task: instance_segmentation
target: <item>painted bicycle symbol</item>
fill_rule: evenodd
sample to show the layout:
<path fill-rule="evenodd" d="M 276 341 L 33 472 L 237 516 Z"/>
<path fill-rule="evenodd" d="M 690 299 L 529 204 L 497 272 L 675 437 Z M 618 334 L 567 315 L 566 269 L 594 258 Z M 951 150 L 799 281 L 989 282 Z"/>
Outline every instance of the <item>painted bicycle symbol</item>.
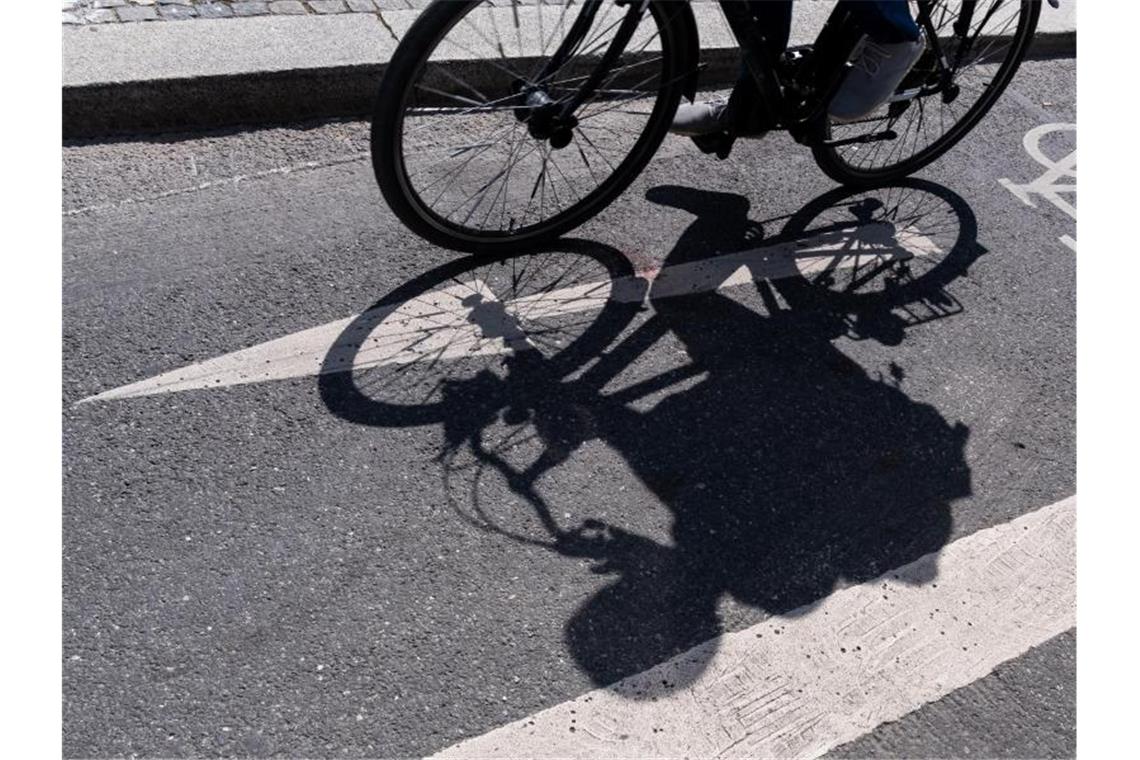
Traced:
<path fill-rule="evenodd" d="M 1029 156 L 1046 168 L 1045 172 L 1035 180 L 1025 184 L 1018 184 L 1004 177 L 998 181 L 1029 207 L 1037 207 L 1032 196 L 1037 195 L 1051 203 L 1076 221 L 1076 149 L 1058 160 L 1048 157 L 1041 148 L 1041 141 L 1047 135 L 1056 132 L 1076 132 L 1076 124 L 1055 123 L 1042 125 L 1031 130 L 1024 137 L 1023 144 Z M 1058 239 L 1075 252 L 1076 248 L 1076 239 L 1069 235 L 1063 235 Z M 1062 195 L 1072 196 L 1072 202 Z"/>

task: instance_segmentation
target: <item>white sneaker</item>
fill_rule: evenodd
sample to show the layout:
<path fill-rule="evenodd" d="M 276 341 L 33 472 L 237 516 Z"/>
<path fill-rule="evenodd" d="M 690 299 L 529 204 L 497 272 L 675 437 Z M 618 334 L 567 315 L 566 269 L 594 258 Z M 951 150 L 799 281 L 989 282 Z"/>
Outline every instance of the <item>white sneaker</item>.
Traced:
<path fill-rule="evenodd" d="M 852 61 L 853 66 L 829 106 L 829 114 L 837 121 L 854 121 L 868 116 L 887 101 L 918 60 L 925 49 L 925 37 L 921 33 L 919 39 L 912 42 L 890 43 L 875 43 L 865 36 Z"/>
<path fill-rule="evenodd" d="M 670 128 L 670 132 L 681 135 L 690 136 L 699 136 L 722 131 L 721 119 L 728 105 L 728 97 L 722 97 L 707 101 L 682 104 L 678 109 Z"/>

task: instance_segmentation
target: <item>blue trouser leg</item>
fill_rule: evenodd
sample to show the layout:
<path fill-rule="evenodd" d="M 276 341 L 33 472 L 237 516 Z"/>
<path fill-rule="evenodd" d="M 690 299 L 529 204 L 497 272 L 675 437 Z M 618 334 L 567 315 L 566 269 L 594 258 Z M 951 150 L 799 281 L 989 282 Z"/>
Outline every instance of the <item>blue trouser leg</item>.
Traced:
<path fill-rule="evenodd" d="M 792 15 L 792 0 L 749 0 L 749 9 L 752 16 L 758 23 L 768 45 L 770 55 L 775 58 L 785 51 L 789 40 Z"/>
<path fill-rule="evenodd" d="M 838 4 L 850 12 L 854 20 L 871 39 L 880 43 L 897 43 L 917 40 L 920 33 L 919 27 L 911 16 L 907 0 L 839 0 Z M 759 24 L 768 46 L 769 55 L 774 59 L 784 52 L 789 42 L 793 7 L 793 0 L 749 0 L 749 11 Z M 738 94 L 744 102 L 749 102 L 754 96 L 748 94 L 755 89 L 746 67 L 742 64 L 737 86 Z"/>
<path fill-rule="evenodd" d="M 840 0 L 840 4 L 844 5 L 871 39 L 880 43 L 889 43 L 912 42 L 919 38 L 920 29 L 912 17 L 906 0 Z"/>
<path fill-rule="evenodd" d="M 839 0 L 874 41 L 882 43 L 893 43 L 918 40 L 919 27 L 911 16 L 907 0 Z M 751 15 L 760 23 L 762 33 L 769 44 L 769 51 L 774 58 L 782 53 L 788 45 L 792 15 L 793 0 L 750 0 Z"/>

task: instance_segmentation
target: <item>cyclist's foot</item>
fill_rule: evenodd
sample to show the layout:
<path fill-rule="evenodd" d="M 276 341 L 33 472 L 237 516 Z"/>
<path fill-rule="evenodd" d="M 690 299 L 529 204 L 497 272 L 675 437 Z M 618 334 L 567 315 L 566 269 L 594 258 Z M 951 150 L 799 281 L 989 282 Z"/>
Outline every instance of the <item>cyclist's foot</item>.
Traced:
<path fill-rule="evenodd" d="M 728 105 L 728 97 L 720 97 L 713 100 L 681 104 L 674 118 L 670 130 L 675 134 L 689 136 L 697 136 L 713 134 L 724 130 L 722 120 Z"/>
<path fill-rule="evenodd" d="M 853 66 L 829 106 L 829 113 L 836 121 L 852 121 L 867 117 L 888 100 L 925 51 L 925 39 L 921 34 L 918 40 L 896 43 L 878 43 L 866 38 L 852 62 Z"/>

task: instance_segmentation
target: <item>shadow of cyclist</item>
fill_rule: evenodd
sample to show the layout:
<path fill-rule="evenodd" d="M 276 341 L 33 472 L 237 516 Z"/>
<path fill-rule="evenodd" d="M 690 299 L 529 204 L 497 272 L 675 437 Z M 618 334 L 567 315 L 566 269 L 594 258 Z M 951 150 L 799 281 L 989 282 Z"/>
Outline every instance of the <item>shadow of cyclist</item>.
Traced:
<path fill-rule="evenodd" d="M 825 598 L 838 584 L 863 582 L 940 549 L 952 531 L 951 502 L 971 494 L 970 477 L 963 453 L 968 429 L 945 420 L 934 407 L 911 399 L 898 387 L 900 370 L 891 382 L 875 378 L 831 343 L 846 328 L 841 317 L 801 280 L 756 281 L 760 299 L 771 309 L 764 315 L 715 290 L 675 296 L 660 277 L 649 292 L 654 312 L 707 379 L 668 397 L 644 414 L 619 405 L 595 416 L 606 424 L 597 434 L 616 450 L 673 515 L 671 547 L 615 529 L 594 528 L 607 545 L 599 571 L 616 573 L 616 580 L 582 605 L 566 626 L 566 640 L 576 660 L 597 684 L 607 684 L 652 666 L 721 632 L 717 605 L 723 595 L 774 614 L 786 614 Z M 646 195 L 653 202 L 684 209 L 696 216 L 668 256 L 663 268 L 677 267 L 754 248 L 763 231 L 747 215 L 750 203 L 742 196 L 677 188 L 655 188 Z M 861 308 L 863 323 L 887 319 L 889 295 Z M 849 208 L 853 221 L 865 223 L 866 206 Z M 910 581 L 931 580 L 937 572 L 932 564 Z"/>
<path fill-rule="evenodd" d="M 604 246 L 565 245 L 599 265 L 579 281 L 589 283 L 608 270 L 614 286 L 600 312 L 572 308 L 584 291 L 546 258 L 535 271 L 553 283 L 526 298 L 528 314 L 485 297 L 465 296 L 463 322 L 511 350 L 484 370 L 463 374 L 434 350 L 424 353 L 422 383 L 407 383 L 409 397 L 435 399 L 410 405 L 372 400 L 369 389 L 393 399 L 415 365 L 405 346 L 434 345 L 441 332 L 420 333 L 421 311 L 434 323 L 447 297 L 430 295 L 469 278 L 479 292 L 492 291 L 495 272 L 517 283 L 514 269 L 497 262 L 456 261 L 403 286 L 347 328 L 330 353 L 320 383 L 322 398 L 334 414 L 364 425 L 399 426 L 443 423 L 445 476 L 450 455 L 465 450 L 481 466 L 495 470 L 530 504 L 549 540 L 497 525 L 481 504 L 472 505 L 472 524 L 570 556 L 592 558 L 594 571 L 614 577 L 575 611 L 565 625 L 566 644 L 580 668 L 597 684 L 610 684 L 714 637 L 724 629 L 719 610 L 724 600 L 784 616 L 820 601 L 841 584 L 860 583 L 940 550 L 952 531 L 951 503 L 972 492 L 964 452 L 968 430 L 904 393 L 905 369 L 892 361 L 887 379 L 873 377 L 832 343 L 841 335 L 898 344 L 915 304 L 952 314 L 945 289 L 980 253 L 972 214 L 961 198 L 930 182 L 902 182 L 903 201 L 888 190 L 863 197 L 842 189 L 821 196 L 795 215 L 778 236 L 766 238 L 762 224 L 749 219 L 749 201 L 737 195 L 661 186 L 647 193 L 650 200 L 694 215 L 649 288 L 650 317 L 624 334 L 646 286 Z M 618 452 L 671 515 L 671 541 L 663 542 L 592 519 L 571 530 L 558 524 L 550 500 L 564 495 L 535 485 L 593 438 Z M 629 403 L 645 396 L 645 382 L 611 391 L 602 389 L 659 340 L 678 340 L 691 364 L 652 387 L 664 392 L 677 377 L 691 382 L 644 412 Z M 355 375 L 341 371 L 394 306 L 426 295 L 400 329 L 399 362 Z M 528 344 L 540 334 L 526 317 L 554 293 L 562 293 L 547 312 L 580 315 L 585 333 L 549 355 Z M 541 451 L 528 462 L 508 461 L 512 436 L 525 426 Z M 918 584 L 935 578 L 936 564 L 927 562 L 905 578 Z M 923 242 L 915 227 L 937 235 L 941 248 Z M 922 264 L 912 250 L 932 254 L 920 277 L 911 276 Z M 577 504 L 575 512 L 588 514 L 603 505 Z M 729 280 L 741 287 L 722 292 L 714 287 Z M 698 662 L 684 671 L 694 679 L 703 667 Z M 455 377 L 435 378 L 451 365 Z M 751 287 L 752 303 L 737 300 Z"/>

